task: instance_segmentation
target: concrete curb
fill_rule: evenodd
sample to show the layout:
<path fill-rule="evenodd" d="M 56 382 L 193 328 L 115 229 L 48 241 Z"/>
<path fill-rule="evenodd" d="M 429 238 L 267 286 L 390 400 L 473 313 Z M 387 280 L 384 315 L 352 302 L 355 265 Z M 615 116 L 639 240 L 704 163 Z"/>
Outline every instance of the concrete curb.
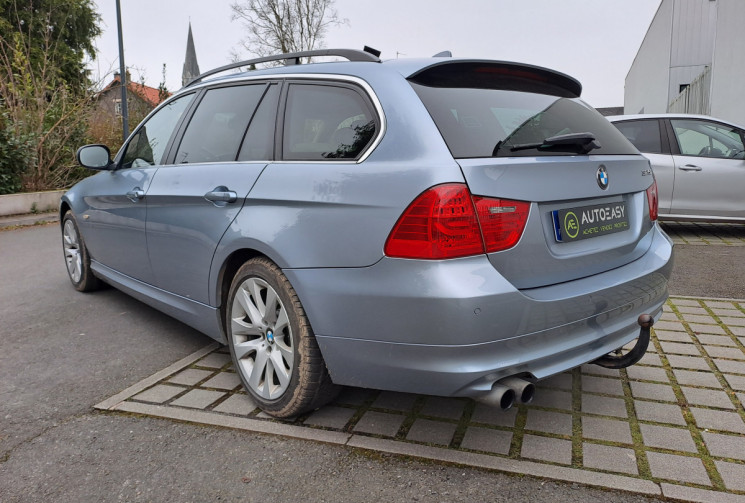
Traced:
<path fill-rule="evenodd" d="M 54 212 L 32 214 L 14 215 L 10 216 L 0 217 L 0 229 L 31 226 L 59 221 L 59 215 L 56 211 Z"/>

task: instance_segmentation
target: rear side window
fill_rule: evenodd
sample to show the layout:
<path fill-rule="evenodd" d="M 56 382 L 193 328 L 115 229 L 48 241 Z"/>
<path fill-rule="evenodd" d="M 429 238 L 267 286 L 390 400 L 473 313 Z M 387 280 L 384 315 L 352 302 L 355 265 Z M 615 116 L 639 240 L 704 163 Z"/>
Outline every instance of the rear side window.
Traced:
<path fill-rule="evenodd" d="M 599 149 L 592 150 L 591 154 L 620 155 L 637 153 L 633 146 L 602 116 L 579 99 L 505 89 L 457 87 L 433 87 L 411 82 L 414 89 L 428 110 L 455 158 L 464 158 L 577 155 L 576 147 L 568 148 L 524 148 L 530 144 L 541 144 L 544 140 L 553 136 L 575 133 L 592 133 L 600 145 Z"/>
<path fill-rule="evenodd" d="M 657 120 L 634 120 L 615 123 L 616 128 L 641 152 L 657 154 L 662 152 L 662 147 L 659 123 Z"/>
<path fill-rule="evenodd" d="M 175 163 L 195 163 L 235 161 L 248 124 L 266 88 L 266 84 L 258 84 L 210 89 L 199 104 L 187 127 L 175 158 Z"/>
<path fill-rule="evenodd" d="M 354 88 L 345 86 L 312 84 L 290 84 L 288 92 L 284 119 L 283 142 L 283 160 L 351 160 L 359 158 L 375 136 L 378 128 L 376 115 L 366 99 Z"/>

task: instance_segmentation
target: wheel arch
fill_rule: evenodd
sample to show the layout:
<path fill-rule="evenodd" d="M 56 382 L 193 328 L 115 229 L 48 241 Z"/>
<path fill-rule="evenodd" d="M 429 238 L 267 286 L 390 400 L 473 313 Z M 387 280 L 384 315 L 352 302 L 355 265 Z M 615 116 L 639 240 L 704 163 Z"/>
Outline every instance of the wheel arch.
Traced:
<path fill-rule="evenodd" d="M 217 274 L 216 289 L 215 287 L 216 303 L 220 312 L 220 326 L 223 336 L 227 337 L 227 328 L 225 324 L 225 320 L 227 305 L 226 299 L 228 298 L 230 288 L 233 278 L 240 267 L 247 261 L 256 257 L 265 257 L 271 260 L 273 259 L 255 249 L 249 248 L 242 248 L 234 251 L 228 255 L 221 265 Z"/>

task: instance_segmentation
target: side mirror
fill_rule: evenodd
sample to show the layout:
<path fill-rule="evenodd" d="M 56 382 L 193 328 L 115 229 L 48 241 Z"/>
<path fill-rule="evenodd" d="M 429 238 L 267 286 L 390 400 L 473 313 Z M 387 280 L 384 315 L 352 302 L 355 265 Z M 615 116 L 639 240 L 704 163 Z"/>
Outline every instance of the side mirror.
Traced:
<path fill-rule="evenodd" d="M 113 165 L 110 156 L 110 150 L 104 145 L 95 144 L 93 145 L 87 145 L 78 149 L 76 153 L 76 158 L 79 164 L 85 168 L 97 170 L 104 170 L 108 169 Z"/>

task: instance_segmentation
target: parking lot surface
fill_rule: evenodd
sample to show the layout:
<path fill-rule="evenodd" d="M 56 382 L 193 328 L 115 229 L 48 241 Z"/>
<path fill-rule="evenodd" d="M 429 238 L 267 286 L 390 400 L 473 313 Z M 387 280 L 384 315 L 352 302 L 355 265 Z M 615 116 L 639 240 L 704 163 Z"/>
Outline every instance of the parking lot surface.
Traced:
<path fill-rule="evenodd" d="M 540 382 L 534 402 L 503 412 L 467 399 L 453 399 L 351 388 L 346 388 L 335 402 L 312 413 L 286 421 L 275 420 L 260 412 L 242 389 L 226 349 L 214 343 L 102 403 L 97 408 L 275 434 L 478 467 L 487 468 L 692 501 L 745 501 L 745 301 L 672 297 L 655 328 L 648 353 L 638 365 L 619 371 L 588 365 Z"/>

